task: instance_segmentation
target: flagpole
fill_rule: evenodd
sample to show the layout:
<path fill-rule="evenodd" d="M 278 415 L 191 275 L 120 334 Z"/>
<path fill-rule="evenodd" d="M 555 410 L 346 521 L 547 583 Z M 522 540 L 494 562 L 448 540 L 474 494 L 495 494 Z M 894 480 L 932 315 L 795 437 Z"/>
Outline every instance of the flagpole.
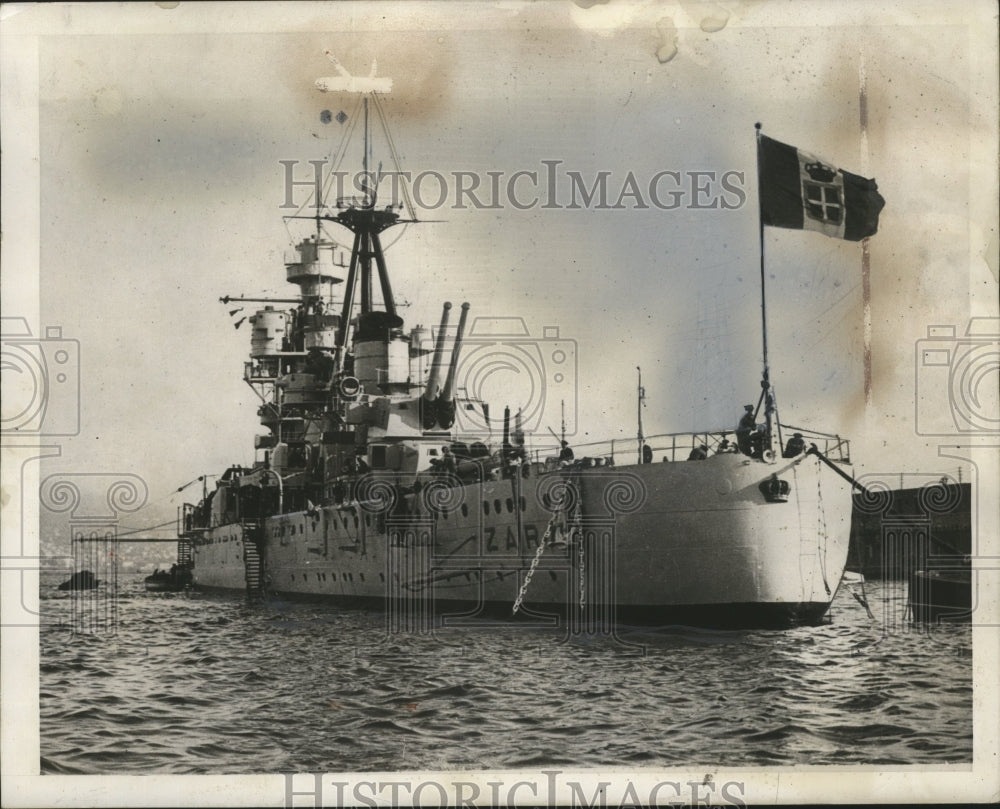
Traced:
<path fill-rule="evenodd" d="M 863 356 L 865 405 L 869 411 L 872 404 L 872 364 L 871 347 L 872 331 L 871 308 L 870 266 L 869 238 L 865 237 L 862 241 L 862 287 L 863 309 Z M 867 80 L 865 60 L 863 51 L 860 56 L 859 69 L 859 113 L 861 156 L 861 169 L 863 176 L 869 176 Z"/>
<path fill-rule="evenodd" d="M 762 349 L 763 359 L 763 372 L 761 385 L 763 389 L 765 404 L 765 419 L 769 449 L 773 450 L 772 444 L 772 418 L 773 402 L 769 372 L 769 367 L 767 333 L 766 292 L 765 287 L 766 273 L 761 168 L 762 145 L 761 140 L 761 122 L 755 123 L 757 155 L 758 218 L 761 290 Z"/>

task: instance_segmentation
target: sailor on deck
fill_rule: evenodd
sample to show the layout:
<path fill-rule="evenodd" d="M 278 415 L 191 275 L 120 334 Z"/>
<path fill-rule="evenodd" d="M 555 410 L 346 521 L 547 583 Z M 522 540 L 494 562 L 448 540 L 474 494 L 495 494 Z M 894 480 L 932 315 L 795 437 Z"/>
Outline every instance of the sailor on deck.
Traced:
<path fill-rule="evenodd" d="M 688 457 L 688 460 L 703 460 L 707 459 L 707 446 L 703 444 L 698 447 L 692 449 Z"/>
<path fill-rule="evenodd" d="M 442 456 L 437 466 L 438 471 L 444 476 L 455 475 L 457 471 L 457 465 L 449 447 L 445 445 L 442 448 Z"/>
<path fill-rule="evenodd" d="M 784 458 L 794 458 L 801 454 L 805 451 L 805 442 L 801 433 L 795 432 L 786 445 L 783 455 Z"/>
<path fill-rule="evenodd" d="M 751 433 L 755 430 L 756 426 L 753 412 L 754 408 L 752 404 L 747 404 L 745 407 L 745 412 L 740 420 L 736 430 L 737 443 L 740 452 L 747 455 L 752 455 L 752 450 Z"/>
<path fill-rule="evenodd" d="M 558 460 L 559 460 L 561 466 L 569 465 L 574 459 L 574 453 L 567 441 L 563 440 L 561 443 L 561 448 Z"/>

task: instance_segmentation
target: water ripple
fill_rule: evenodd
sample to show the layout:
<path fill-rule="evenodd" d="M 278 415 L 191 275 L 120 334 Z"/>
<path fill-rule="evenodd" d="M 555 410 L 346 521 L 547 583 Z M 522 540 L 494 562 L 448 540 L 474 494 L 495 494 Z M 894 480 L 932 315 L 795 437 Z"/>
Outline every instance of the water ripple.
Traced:
<path fill-rule="evenodd" d="M 563 642 L 559 632 L 508 625 L 445 631 L 436 636 L 387 636 L 382 614 L 276 601 L 250 607 L 237 596 L 177 595 L 168 598 L 143 594 L 138 577 L 113 638 L 69 634 L 72 603 L 63 593 L 42 591 L 40 687 L 42 773 L 231 773 L 306 771 L 621 766 L 860 764 L 894 765 L 972 761 L 971 632 L 967 626 L 943 626 L 931 632 L 882 634 L 850 597 L 837 596 L 833 624 L 785 631 L 718 632 L 679 627 L 622 627 L 617 637 Z M 901 606 L 899 585 L 883 594 Z M 874 584 L 868 597 L 874 602 L 883 595 Z"/>

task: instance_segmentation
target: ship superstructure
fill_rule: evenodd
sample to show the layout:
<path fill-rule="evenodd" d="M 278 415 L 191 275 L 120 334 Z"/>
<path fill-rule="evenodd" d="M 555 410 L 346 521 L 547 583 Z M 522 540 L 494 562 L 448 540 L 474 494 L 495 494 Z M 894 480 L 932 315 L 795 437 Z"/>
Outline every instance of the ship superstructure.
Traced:
<path fill-rule="evenodd" d="M 765 365 L 761 396 L 752 412 L 752 437 L 732 428 L 646 437 L 639 429 L 639 452 L 610 444 L 576 447 L 577 455 L 527 442 L 517 414 L 505 413 L 502 434 L 462 435 L 456 428 L 457 408 L 479 408 L 489 425 L 488 406 L 460 395 L 458 373 L 469 304 L 462 303 L 456 329 L 451 330 L 452 304 L 446 301 L 435 334 L 420 325 L 407 331 L 399 315 L 382 244 L 385 230 L 415 219 L 402 203 L 380 204 L 375 180 L 358 197 L 337 199 L 331 208 L 316 204 L 315 231 L 300 242 L 284 270 L 297 295 L 281 299 L 225 298 L 265 304 L 252 316 L 251 352 L 243 376 L 260 398 L 259 417 L 266 431 L 256 437 L 254 466 L 228 468 L 200 503 L 182 506 L 179 555 L 198 585 L 266 594 L 315 596 L 374 606 L 401 620 L 427 622 L 480 615 L 490 609 L 537 617 L 568 616 L 575 626 L 605 627 L 622 620 L 734 625 L 767 625 L 818 621 L 824 615 L 840 582 L 846 560 L 851 508 L 849 444 L 838 436 L 795 428 L 800 444 L 786 446 Z M 364 124 L 363 176 L 369 176 L 369 114 L 382 108 L 370 88 L 361 107 Z M 325 231 L 329 225 L 350 233 L 349 261 L 338 260 L 347 252 Z"/>

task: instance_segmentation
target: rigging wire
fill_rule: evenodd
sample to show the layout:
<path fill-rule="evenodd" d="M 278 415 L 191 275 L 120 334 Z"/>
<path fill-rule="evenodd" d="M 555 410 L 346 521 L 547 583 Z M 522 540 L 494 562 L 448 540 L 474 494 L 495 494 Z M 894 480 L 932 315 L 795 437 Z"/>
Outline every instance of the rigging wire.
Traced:
<path fill-rule="evenodd" d="M 141 528 L 135 528 L 124 531 L 119 531 L 117 534 L 118 537 L 122 537 L 170 526 L 174 526 L 178 523 L 176 519 L 172 519 L 168 521 L 157 525 L 148 526 Z"/>
<path fill-rule="evenodd" d="M 386 118 L 377 94 L 373 94 L 374 105 L 378 115 L 390 152 L 393 163 L 397 172 L 401 174 L 401 161 L 390 130 L 387 123 Z M 410 218 L 417 220 L 416 211 L 409 194 L 406 183 L 401 183 L 400 186 L 405 204 L 409 213 Z"/>
<path fill-rule="evenodd" d="M 329 187 L 343 162 L 347 153 L 346 146 L 357 128 L 360 117 L 359 111 L 363 102 L 359 97 L 350 116 L 350 125 L 344 133 L 335 151 L 331 153 L 331 162 L 334 162 L 333 167 L 327 178 L 326 183 L 323 189 L 324 198 L 326 198 Z M 333 161 L 336 155 L 336 162 Z"/>
<path fill-rule="evenodd" d="M 328 173 L 322 189 L 325 200 L 332 181 L 346 154 L 345 148 L 357 126 L 358 116 L 359 100 L 349 118 L 350 124 L 343 132 L 339 143 L 328 153 L 327 162 L 333 164 L 332 170 Z M 283 217 L 283 223 L 287 232 L 290 244 L 294 244 L 295 238 L 289 228 L 289 220 L 300 216 L 303 210 L 305 210 L 314 199 L 315 195 L 315 185 L 305 200 L 292 215 Z"/>

